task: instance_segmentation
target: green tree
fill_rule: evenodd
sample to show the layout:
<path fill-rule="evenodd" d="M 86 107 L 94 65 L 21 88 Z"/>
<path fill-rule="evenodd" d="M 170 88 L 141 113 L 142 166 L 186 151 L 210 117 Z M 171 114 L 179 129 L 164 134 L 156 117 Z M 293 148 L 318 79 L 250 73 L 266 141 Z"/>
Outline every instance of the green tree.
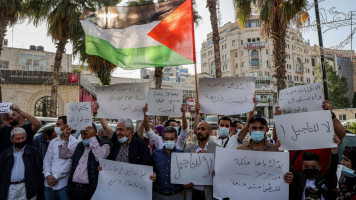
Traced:
<path fill-rule="evenodd" d="M 347 81 L 345 77 L 341 77 L 336 73 L 331 65 L 327 63 L 326 66 L 326 71 L 327 75 L 328 85 L 329 100 L 332 105 L 334 109 L 347 108 L 351 105 L 350 104 L 349 100 L 346 95 L 348 89 L 347 85 Z M 319 64 L 317 72 L 317 78 L 320 83 L 322 80 L 321 66 Z"/>
<path fill-rule="evenodd" d="M 244 22 L 249 19 L 253 7 L 260 11 L 260 20 L 262 31 L 262 35 L 271 38 L 273 43 L 273 60 L 275 69 L 274 76 L 277 80 L 277 89 L 278 91 L 286 87 L 286 39 L 285 41 L 287 28 L 292 24 L 296 25 L 297 27 L 303 23 L 308 19 L 308 15 L 306 11 L 307 1 L 305 0 L 233 0 L 236 13 L 236 17 L 242 28 L 244 26 Z"/>
<path fill-rule="evenodd" d="M 23 0 L 0 0 L 0 56 L 3 50 L 3 44 L 7 31 L 7 27 L 15 25 L 18 20 L 22 19 L 23 15 Z M 0 74 L 0 102 L 2 102 L 2 97 L 1 86 L 2 82 L 1 73 Z"/>
<path fill-rule="evenodd" d="M 52 37 L 53 40 L 56 44 L 56 52 L 54 64 L 53 82 L 51 92 L 51 98 L 50 117 L 56 117 L 57 115 L 56 111 L 57 103 L 59 77 L 59 73 L 61 68 L 62 56 L 65 52 L 65 46 L 71 39 L 72 41 L 82 29 L 79 19 L 80 16 L 85 9 L 90 10 L 94 10 L 109 1 L 105 0 L 78 0 L 74 1 L 68 0 L 53 0 L 49 1 L 35 0 L 27 0 L 25 6 L 26 13 L 35 26 L 36 26 L 43 22 L 47 24 L 47 34 Z"/>
<path fill-rule="evenodd" d="M 355 91 L 352 102 L 352 107 L 355 108 L 356 108 L 356 93 Z"/>

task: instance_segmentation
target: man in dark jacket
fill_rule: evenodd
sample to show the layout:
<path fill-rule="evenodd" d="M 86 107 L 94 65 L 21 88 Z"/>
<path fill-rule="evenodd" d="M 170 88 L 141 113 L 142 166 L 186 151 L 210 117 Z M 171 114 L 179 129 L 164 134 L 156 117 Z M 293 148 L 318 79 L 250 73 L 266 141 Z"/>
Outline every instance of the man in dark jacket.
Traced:
<path fill-rule="evenodd" d="M 291 170 L 293 174 L 295 182 L 298 186 L 297 191 L 291 191 L 297 195 L 296 200 L 313 199 L 331 200 L 336 198 L 333 192 L 335 190 L 334 177 L 336 173 L 337 169 L 338 159 L 338 149 L 339 148 L 335 147 L 331 149 L 330 163 L 327 169 L 325 174 L 320 174 L 321 168 L 327 167 L 320 165 L 319 156 L 313 152 L 307 151 L 303 153 L 302 158 L 303 160 L 302 165 L 303 173 L 298 173 L 291 165 Z M 336 135 L 334 135 L 334 142 L 338 145 L 340 141 Z"/>
<path fill-rule="evenodd" d="M 7 149 L 0 155 L 0 200 L 13 199 L 35 199 L 40 187 L 43 183 L 42 166 L 42 158 L 38 150 L 31 146 L 26 144 L 26 131 L 22 128 L 19 127 L 12 129 L 10 139 L 13 144 L 14 145 Z"/>
<path fill-rule="evenodd" d="M 105 159 L 109 155 L 112 144 L 110 141 L 101 138 L 96 135 L 96 129 L 94 124 L 93 127 L 87 127 L 86 130 L 81 130 L 81 136 L 83 140 L 79 144 L 68 147 L 69 137 L 71 133 L 71 129 L 66 125 L 61 129 L 64 129 L 63 133 L 64 139 L 59 147 L 59 158 L 63 159 L 67 159 L 72 158 L 72 165 L 68 180 L 67 188 L 69 192 L 70 199 L 77 200 L 90 200 L 96 189 L 98 182 L 98 176 L 99 174 L 98 169 L 99 163 L 99 159 Z"/>
<path fill-rule="evenodd" d="M 133 123 L 131 119 L 119 119 L 117 124 L 117 128 L 115 134 L 108 126 L 106 122 L 102 123 L 103 127 L 107 132 L 113 143 L 113 147 L 109 156 L 108 159 L 116 161 L 134 164 L 148 165 L 152 165 L 152 160 L 148 146 L 144 141 L 139 138 L 133 136 L 134 128 Z"/>

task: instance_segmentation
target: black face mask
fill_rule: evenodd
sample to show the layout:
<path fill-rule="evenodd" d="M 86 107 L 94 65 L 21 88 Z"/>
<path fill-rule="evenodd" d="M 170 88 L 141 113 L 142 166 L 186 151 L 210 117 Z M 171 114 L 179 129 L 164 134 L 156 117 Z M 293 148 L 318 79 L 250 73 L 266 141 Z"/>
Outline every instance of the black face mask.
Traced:
<path fill-rule="evenodd" d="M 14 143 L 15 147 L 21 149 L 26 145 L 26 140 L 25 140 L 22 142 Z"/>
<path fill-rule="evenodd" d="M 314 178 L 318 175 L 319 171 L 318 169 L 304 169 L 304 173 L 307 178 L 309 179 Z"/>

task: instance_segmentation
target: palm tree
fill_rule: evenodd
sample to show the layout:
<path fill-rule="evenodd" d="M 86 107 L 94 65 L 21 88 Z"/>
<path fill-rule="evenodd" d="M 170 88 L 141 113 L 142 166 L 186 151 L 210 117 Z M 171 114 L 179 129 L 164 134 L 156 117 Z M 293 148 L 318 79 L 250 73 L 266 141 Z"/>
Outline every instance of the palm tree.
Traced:
<path fill-rule="evenodd" d="M 56 43 L 56 52 L 54 65 L 53 82 L 51 92 L 51 100 L 50 117 L 57 117 L 56 109 L 57 105 L 58 88 L 59 78 L 59 74 L 61 67 L 62 56 L 65 51 L 65 47 L 68 42 L 74 39 L 76 35 L 82 28 L 79 19 L 80 16 L 85 9 L 91 10 L 95 10 L 98 4 L 102 5 L 106 2 L 98 0 L 97 1 L 91 0 L 78 0 L 74 1 L 68 0 L 53 0 L 49 1 L 35 0 L 27 0 L 25 5 L 25 9 L 30 19 L 36 26 L 43 22 L 47 23 L 48 29 L 48 35 L 52 37 L 54 42 Z"/>
<path fill-rule="evenodd" d="M 272 37 L 273 47 L 273 60 L 275 67 L 275 71 L 273 76 L 277 79 L 277 91 L 286 88 L 286 71 L 285 67 L 286 61 L 286 41 L 285 41 L 287 29 L 292 23 L 298 27 L 308 19 L 308 15 L 306 11 L 307 4 L 307 0 L 292 0 L 294 1 L 286 0 L 233 0 L 234 5 L 236 12 L 236 17 L 240 24 L 242 29 L 244 25 L 245 20 L 247 20 L 250 16 L 253 5 L 260 11 L 260 18 L 262 30 L 262 35 L 268 37 Z"/>
<path fill-rule="evenodd" d="M 3 45 L 4 39 L 6 35 L 8 25 L 9 26 L 14 26 L 16 22 L 22 18 L 22 12 L 23 0 L 0 0 L 0 56 L 3 49 Z M 0 75 L 0 102 L 2 102 L 2 96 L 1 87 L 2 81 L 1 72 Z"/>
<path fill-rule="evenodd" d="M 209 9 L 210 15 L 210 19 L 212 27 L 213 32 L 213 36 L 212 41 L 213 41 L 215 62 L 216 72 L 216 77 L 221 77 L 221 67 L 220 48 L 220 40 L 218 26 L 217 10 L 216 8 L 217 4 L 217 0 L 207 0 L 207 5 L 205 6 Z"/>

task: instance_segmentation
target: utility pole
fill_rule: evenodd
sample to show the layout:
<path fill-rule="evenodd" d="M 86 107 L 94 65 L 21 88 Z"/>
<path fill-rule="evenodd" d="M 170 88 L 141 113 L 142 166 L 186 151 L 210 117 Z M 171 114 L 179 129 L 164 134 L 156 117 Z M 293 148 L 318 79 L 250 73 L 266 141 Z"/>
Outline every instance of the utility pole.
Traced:
<path fill-rule="evenodd" d="M 328 88 L 327 83 L 326 68 L 324 58 L 323 40 L 322 36 L 320 19 L 319 12 L 318 4 L 318 0 L 314 0 L 315 7 L 315 11 L 317 27 L 319 43 L 320 52 L 321 60 L 322 78 L 323 81 L 324 93 L 325 100 L 329 100 L 328 95 Z"/>

